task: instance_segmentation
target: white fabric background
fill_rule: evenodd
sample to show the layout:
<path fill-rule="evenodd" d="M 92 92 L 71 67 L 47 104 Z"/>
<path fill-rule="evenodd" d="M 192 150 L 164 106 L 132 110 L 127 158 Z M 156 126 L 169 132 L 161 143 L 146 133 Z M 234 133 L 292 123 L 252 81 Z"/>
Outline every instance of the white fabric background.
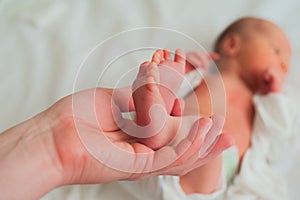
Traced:
<path fill-rule="evenodd" d="M 239 17 L 248 15 L 267 18 L 271 20 L 283 28 L 289 37 L 293 48 L 293 56 L 291 67 L 285 87 L 285 93 L 297 100 L 299 96 L 300 78 L 299 80 L 300 69 L 299 65 L 300 61 L 300 21 L 300 2 L 296 0 L 277 1 L 273 0 L 229 0 L 225 1 L 209 0 L 174 1 L 168 0 L 163 1 L 155 0 L 151 1 L 131 0 L 126 1 L 118 0 L 62 1 L 56 0 L 29 0 L 25 1 L 17 0 L 1 0 L 0 5 L 0 132 L 30 117 L 49 106 L 60 98 L 73 92 L 73 87 L 80 64 L 94 46 L 113 35 L 126 30 L 143 27 L 160 27 L 167 28 L 184 33 L 203 45 L 209 51 L 215 38 L 221 30 L 231 22 Z M 297 199 L 300 195 L 300 174 L 298 170 L 300 163 L 299 150 L 291 157 L 291 161 L 286 168 L 286 174 L 290 190 L 290 199 Z M 118 71 L 109 71 L 102 85 L 109 85 L 111 80 L 118 80 Z M 130 69 L 131 63 L 124 62 L 124 68 Z M 144 37 L 150 40 L 158 36 L 148 35 Z M 86 77 L 87 84 L 82 87 L 93 86 Z M 115 45 L 109 51 L 119 46 Z"/>

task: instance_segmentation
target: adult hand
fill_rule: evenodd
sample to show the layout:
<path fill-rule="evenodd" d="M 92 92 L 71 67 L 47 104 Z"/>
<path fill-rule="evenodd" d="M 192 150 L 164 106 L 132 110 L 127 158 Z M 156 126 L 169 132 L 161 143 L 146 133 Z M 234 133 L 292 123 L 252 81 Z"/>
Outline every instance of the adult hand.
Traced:
<path fill-rule="evenodd" d="M 208 118 L 203 118 L 195 122 L 186 138 L 174 147 L 166 146 L 155 151 L 145 145 L 136 142 L 136 138 L 129 136 L 117 127 L 113 119 L 106 110 L 110 108 L 113 90 L 100 88 L 93 90 L 87 90 L 65 97 L 43 112 L 32 118 L 0 134 L 1 145 L 0 150 L 0 185 L 2 189 L 1 199 L 37 199 L 57 186 L 81 183 L 102 183 L 117 180 L 132 180 L 144 178 L 153 175 L 168 174 L 181 175 L 203 164 L 205 160 L 218 154 L 232 144 L 231 139 L 224 135 L 219 136 L 206 157 L 200 157 L 199 154 L 208 133 L 212 126 L 212 120 Z M 120 94 L 128 92 L 120 91 Z M 95 108 L 95 112 L 90 112 Z"/>

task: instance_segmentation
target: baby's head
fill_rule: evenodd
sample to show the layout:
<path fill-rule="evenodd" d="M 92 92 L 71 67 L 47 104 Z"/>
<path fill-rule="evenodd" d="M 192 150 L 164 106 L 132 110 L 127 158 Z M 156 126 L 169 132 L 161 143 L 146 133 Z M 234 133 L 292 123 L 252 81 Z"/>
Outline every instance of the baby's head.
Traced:
<path fill-rule="evenodd" d="M 242 18 L 234 22 L 223 31 L 215 43 L 215 51 L 220 55 L 220 59 L 225 67 L 236 67 L 238 73 L 241 78 L 253 92 L 258 93 L 266 94 L 270 92 L 280 92 L 282 88 L 289 65 L 291 54 L 291 48 L 288 40 L 284 32 L 275 24 L 266 20 L 252 17 L 245 18 Z"/>

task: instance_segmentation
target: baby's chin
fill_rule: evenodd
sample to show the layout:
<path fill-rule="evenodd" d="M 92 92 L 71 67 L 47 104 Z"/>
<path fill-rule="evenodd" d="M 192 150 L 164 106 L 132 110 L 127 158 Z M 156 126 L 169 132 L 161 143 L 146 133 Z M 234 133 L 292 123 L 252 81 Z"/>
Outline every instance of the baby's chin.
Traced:
<path fill-rule="evenodd" d="M 266 95 L 270 93 L 271 93 L 271 91 L 267 89 L 262 89 L 258 91 L 258 94 L 262 95 Z"/>
<path fill-rule="evenodd" d="M 279 87 L 274 84 L 269 84 L 267 85 L 262 85 L 262 86 L 259 91 L 259 94 L 264 95 L 266 95 L 272 93 L 280 93 L 281 91 L 281 87 Z"/>

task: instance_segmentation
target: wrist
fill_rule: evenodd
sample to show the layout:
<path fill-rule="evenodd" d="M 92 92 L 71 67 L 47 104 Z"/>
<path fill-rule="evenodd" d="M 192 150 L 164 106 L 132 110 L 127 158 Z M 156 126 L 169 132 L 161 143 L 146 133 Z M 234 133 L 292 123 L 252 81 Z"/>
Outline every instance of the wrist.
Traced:
<path fill-rule="evenodd" d="M 0 172 L 1 178 L 0 183 L 2 191 L 6 191 L 0 195 L 0 196 L 4 195 L 8 199 L 37 199 L 62 183 L 62 173 L 61 168 L 53 147 L 53 139 L 50 124 L 47 123 L 47 119 L 42 112 L 40 114 L 6 131 L 0 135 L 1 146 L 0 149 Z"/>

